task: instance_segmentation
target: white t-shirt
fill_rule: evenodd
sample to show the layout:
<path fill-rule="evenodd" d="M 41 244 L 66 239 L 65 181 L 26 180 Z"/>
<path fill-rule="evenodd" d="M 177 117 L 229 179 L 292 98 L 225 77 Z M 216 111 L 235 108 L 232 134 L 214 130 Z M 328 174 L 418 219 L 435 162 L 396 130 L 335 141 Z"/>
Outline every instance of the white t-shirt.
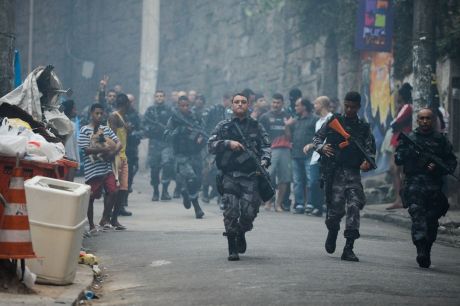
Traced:
<path fill-rule="evenodd" d="M 317 121 L 315 127 L 315 132 L 317 132 L 323 125 L 332 115 L 332 114 L 330 111 L 328 114 L 323 117 L 320 117 Z M 314 151 L 311 159 L 310 165 L 319 163 L 318 162 L 320 157 L 320 155 L 318 152 Z"/>

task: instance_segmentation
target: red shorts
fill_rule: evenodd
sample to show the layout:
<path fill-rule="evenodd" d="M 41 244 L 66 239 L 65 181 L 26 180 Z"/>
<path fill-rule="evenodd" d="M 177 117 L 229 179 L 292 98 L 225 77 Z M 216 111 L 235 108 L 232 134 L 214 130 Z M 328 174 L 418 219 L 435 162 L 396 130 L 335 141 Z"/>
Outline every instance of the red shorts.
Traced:
<path fill-rule="evenodd" d="M 90 197 L 93 199 L 97 199 L 101 198 L 103 188 L 108 194 L 112 193 L 117 192 L 118 189 L 117 189 L 115 177 L 112 171 L 106 175 L 95 177 L 86 182 L 86 184 L 90 185 L 91 189 L 91 193 Z"/>

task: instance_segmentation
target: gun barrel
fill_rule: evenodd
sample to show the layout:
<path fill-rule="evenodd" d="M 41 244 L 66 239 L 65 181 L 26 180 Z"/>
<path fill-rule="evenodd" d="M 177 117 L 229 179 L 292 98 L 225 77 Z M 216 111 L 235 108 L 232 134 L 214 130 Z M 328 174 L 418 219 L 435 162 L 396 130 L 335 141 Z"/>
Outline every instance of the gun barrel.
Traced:
<path fill-rule="evenodd" d="M 364 156 L 366 161 L 371 165 L 372 169 L 376 169 L 378 167 L 377 166 L 374 160 L 368 155 L 364 149 L 360 144 L 360 143 L 353 139 L 349 133 L 345 131 L 345 130 L 338 120 L 339 119 L 335 118 L 328 125 L 329 127 L 338 133 L 343 137 L 345 138 L 345 141 L 339 144 L 339 148 L 342 149 L 348 146 L 351 140 L 354 144 L 355 144 Z"/>
<path fill-rule="evenodd" d="M 347 140 L 348 139 L 350 138 L 350 134 L 347 132 L 345 130 L 338 120 L 339 119 L 335 118 L 328 124 L 328 126 L 338 133 Z"/>
<path fill-rule="evenodd" d="M 417 153 L 422 155 L 426 157 L 443 170 L 448 174 L 450 175 L 459 181 L 460 181 L 460 178 L 454 174 L 454 173 L 449 167 L 449 166 L 444 163 L 442 159 L 435 155 L 429 148 L 425 148 L 420 145 L 413 140 L 407 135 L 404 133 L 400 133 L 398 137 L 398 140 L 402 140 L 407 142 L 411 145 L 418 151 Z"/>

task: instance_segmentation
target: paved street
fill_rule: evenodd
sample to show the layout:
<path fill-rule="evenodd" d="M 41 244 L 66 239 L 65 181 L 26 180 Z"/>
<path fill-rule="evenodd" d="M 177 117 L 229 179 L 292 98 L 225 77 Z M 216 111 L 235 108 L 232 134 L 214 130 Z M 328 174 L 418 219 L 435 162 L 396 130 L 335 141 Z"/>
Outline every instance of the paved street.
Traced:
<path fill-rule="evenodd" d="M 247 235 L 248 249 L 239 262 L 227 262 L 227 242 L 222 235 L 223 230 L 222 217 L 215 202 L 203 205 L 206 215 L 203 220 L 195 220 L 193 210 L 185 210 L 180 202 L 150 202 L 151 195 L 147 177 L 137 176 L 129 208 L 135 215 L 120 220 L 129 229 L 125 232 L 101 232 L 85 240 L 84 245 L 94 251 L 107 270 L 108 275 L 100 300 L 94 300 L 94 305 L 371 305 L 403 304 L 408 305 L 460 305 L 460 249 L 435 244 L 432 256 L 433 267 L 429 270 L 419 269 L 415 261 L 415 250 L 407 230 L 374 220 L 362 219 L 362 238 L 357 241 L 355 250 L 361 261 L 357 263 L 344 262 L 339 259 L 345 240 L 340 236 L 336 253 L 332 255 L 327 255 L 323 247 L 326 231 L 322 218 L 262 211 L 256 220 L 254 230 Z M 96 202 L 96 210 L 99 215 L 103 204 Z"/>

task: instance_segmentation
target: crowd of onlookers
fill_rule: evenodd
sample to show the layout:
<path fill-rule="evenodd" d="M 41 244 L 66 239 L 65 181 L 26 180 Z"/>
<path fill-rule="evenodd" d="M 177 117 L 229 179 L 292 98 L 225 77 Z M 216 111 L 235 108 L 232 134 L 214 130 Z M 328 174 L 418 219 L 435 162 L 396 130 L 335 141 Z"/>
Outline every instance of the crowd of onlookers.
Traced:
<path fill-rule="evenodd" d="M 219 121 L 232 117 L 231 94 L 226 93 L 218 103 L 207 103 L 206 98 L 195 90 L 185 91 L 172 91 L 168 96 L 161 90 L 157 90 L 145 117 L 137 112 L 134 95 L 123 93 L 122 85 L 115 85 L 112 89 L 108 89 L 109 77 L 104 77 L 100 82 L 98 91 L 93 104 L 86 107 L 78 114 L 76 104 L 73 100 L 63 101 L 63 111 L 72 120 L 76 132 L 74 137 L 68 137 L 66 144 L 67 157 L 82 163 L 78 173 L 84 176 L 85 182 L 91 186 L 91 197 L 88 212 L 90 232 L 95 231 L 97 227 L 93 219 L 93 200 L 104 196 L 104 209 L 102 218 L 99 223 L 100 228 L 113 228 L 120 231 L 126 228 L 118 221 L 118 216 L 132 216 L 131 212 L 127 210 L 128 196 L 132 189 L 133 179 L 139 168 L 138 146 L 142 138 L 149 138 L 149 165 L 151 169 L 152 201 L 165 201 L 180 197 L 180 186 L 176 185 L 174 192 L 169 195 L 169 182 L 175 178 L 174 161 L 168 163 L 164 158 L 173 155 L 171 151 L 161 154 L 163 149 L 150 131 L 156 128 L 164 129 L 171 112 L 177 108 L 180 97 L 186 97 L 195 116 L 201 119 L 203 130 L 210 134 Z M 292 209 L 294 213 L 305 213 L 319 216 L 323 214 L 323 196 L 319 183 L 319 154 L 313 151 L 311 142 L 315 132 L 339 106 L 338 102 L 322 95 L 313 101 L 302 97 L 302 92 L 295 88 L 290 91 L 286 103 L 283 94 L 276 93 L 269 97 L 248 89 L 243 90 L 250 104 L 250 117 L 260 121 L 268 133 L 272 146 L 272 164 L 269 168 L 270 175 L 277 187 L 278 193 L 275 200 L 265 203 L 265 210 L 286 211 Z M 206 203 L 215 197 L 220 205 L 220 199 L 215 184 L 216 169 L 213 158 L 206 152 L 202 152 L 203 172 L 201 192 L 201 200 Z M 67 177 L 72 181 L 76 173 L 72 171 Z M 161 198 L 158 185 L 163 182 Z M 160 152 L 157 163 L 152 159 Z M 162 113 L 166 109 L 166 115 L 162 119 Z"/>
<path fill-rule="evenodd" d="M 322 96 L 315 99 L 312 103 L 309 99 L 302 97 L 302 93 L 299 89 L 295 88 L 289 92 L 289 101 L 285 103 L 283 95 L 277 92 L 272 96 L 270 109 L 257 118 L 268 134 L 271 142 L 272 156 L 271 164 L 268 170 L 278 190 L 277 195 L 273 201 L 268 201 L 265 205 L 266 210 L 274 209 L 279 212 L 292 209 L 294 213 L 301 214 L 306 213 L 321 217 L 323 213 L 323 195 L 320 185 L 319 158 L 318 153 L 314 152 L 312 141 L 315 133 L 330 116 L 333 105 L 328 97 Z M 291 205 L 290 194 L 293 193 L 293 205 Z"/>
<path fill-rule="evenodd" d="M 74 122 L 76 134 L 67 140 L 66 149 L 68 157 L 82 162 L 81 172 L 92 189 L 91 199 L 88 212 L 90 231 L 97 230 L 93 218 L 93 200 L 104 195 L 104 212 L 99 224 L 102 228 L 126 229 L 118 220 L 118 216 L 130 216 L 131 212 L 127 210 L 128 196 L 132 189 L 133 179 L 139 168 L 138 147 L 142 138 L 149 138 L 149 164 L 153 192 L 152 201 L 166 201 L 180 197 L 180 184 L 176 182 L 174 191 L 169 192 L 169 183 L 175 179 L 173 152 L 163 140 L 164 129 L 171 114 L 177 108 L 179 99 L 186 99 L 194 115 L 202 121 L 202 129 L 207 133 L 211 133 L 217 123 L 232 116 L 231 106 L 231 93 L 222 94 L 222 100 L 209 103 L 204 96 L 195 90 L 185 91 L 172 91 L 168 96 L 163 90 L 157 90 L 147 111 L 142 115 L 137 111 L 133 94 L 124 94 L 121 85 L 115 85 L 112 89 L 108 89 L 109 77 L 104 77 L 100 82 L 98 91 L 93 104 L 83 109 L 79 117 L 74 101 L 68 100 L 63 103 L 63 111 Z M 321 217 L 324 212 L 324 196 L 320 183 L 320 174 L 319 154 L 313 150 L 312 140 L 316 132 L 334 112 L 340 112 L 340 104 L 337 99 L 321 96 L 311 100 L 303 96 L 300 89 L 294 88 L 289 91 L 287 99 L 279 92 L 269 96 L 246 89 L 242 92 L 248 99 L 251 117 L 259 121 L 266 131 L 271 142 L 272 160 L 268 170 L 277 190 L 276 198 L 264 204 L 265 210 L 288 211 L 298 214 L 306 214 Z M 396 115 L 382 145 L 382 154 L 391 154 L 396 146 L 399 133 L 412 130 L 411 86 L 405 82 L 398 91 L 396 107 Z M 214 197 L 221 203 L 215 184 L 216 167 L 212 156 L 203 151 L 203 171 L 201 191 L 201 201 L 208 202 Z M 401 173 L 390 157 L 390 168 L 396 193 L 396 201 L 387 209 L 402 208 L 398 194 L 401 183 Z M 438 119 L 438 130 L 447 131 L 448 116 L 439 105 L 436 111 Z M 70 172 L 68 179 L 72 180 L 76 173 Z"/>

